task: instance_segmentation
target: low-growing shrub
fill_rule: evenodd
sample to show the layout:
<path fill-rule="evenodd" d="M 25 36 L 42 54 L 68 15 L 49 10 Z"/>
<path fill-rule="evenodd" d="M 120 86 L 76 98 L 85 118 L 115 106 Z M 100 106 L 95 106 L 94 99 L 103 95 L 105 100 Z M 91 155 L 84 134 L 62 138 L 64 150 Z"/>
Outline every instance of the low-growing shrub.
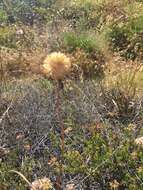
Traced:
<path fill-rule="evenodd" d="M 5 11 L 4 11 L 0 9 L 0 24 L 2 24 L 7 23 L 8 19 L 8 16 Z"/>
<path fill-rule="evenodd" d="M 97 79 L 99 77 L 103 77 L 104 74 L 105 64 L 104 56 L 99 52 L 98 51 L 90 54 L 84 52 L 83 50 L 77 49 L 73 55 L 73 63 L 78 66 L 77 67 L 79 71 L 77 74 L 75 70 L 75 75 L 78 75 L 84 78 L 85 79 L 89 78 L 92 79 Z"/>
<path fill-rule="evenodd" d="M 122 132 L 120 133 L 116 131 L 117 129 L 112 129 L 107 126 L 100 129 L 95 130 L 95 133 L 88 139 L 84 141 L 84 146 L 80 155 L 82 155 L 82 159 L 80 157 L 76 162 L 75 156 L 70 156 L 69 158 L 68 152 L 66 158 L 66 169 L 69 173 L 76 174 L 78 171 L 80 174 L 81 167 L 83 163 L 78 166 L 77 165 L 81 159 L 84 160 L 84 168 L 85 168 L 83 173 L 85 177 L 83 177 L 81 181 L 77 185 L 77 187 L 81 187 L 83 183 L 86 184 L 86 188 L 92 189 L 93 186 L 99 189 L 126 189 L 124 188 L 130 189 L 134 188 L 135 189 L 142 187 L 142 183 L 140 180 L 143 172 L 141 167 L 142 163 L 142 145 L 135 145 L 135 138 L 134 134 L 135 126 L 133 125 L 128 125 L 124 131 L 122 127 Z M 120 127 L 118 125 L 118 131 Z M 70 169 L 72 165 L 72 170 Z M 92 184 L 93 180 L 95 182 Z M 76 163 L 73 165 L 71 164 Z"/>
<path fill-rule="evenodd" d="M 65 33 L 64 36 L 64 43 L 67 48 L 70 52 L 74 51 L 78 48 L 85 50 L 88 54 L 89 53 L 95 50 L 96 50 L 96 44 L 95 39 L 91 36 L 84 34 L 78 34 L 80 35 L 73 33 Z"/>
<path fill-rule="evenodd" d="M 128 59 L 132 59 L 133 60 L 140 56 L 141 53 L 143 49 L 142 43 L 143 35 L 142 36 L 143 29 L 142 24 L 141 24 L 143 20 L 143 16 L 142 15 L 136 18 L 129 18 L 128 21 L 124 22 L 120 22 L 114 23 L 111 27 L 111 31 L 109 34 L 109 38 L 113 46 L 113 49 L 116 51 L 120 52 L 121 55 Z"/>
<path fill-rule="evenodd" d="M 79 31 L 81 31 L 97 27 L 100 21 L 100 17 L 102 12 L 102 7 L 99 2 L 85 1 L 83 2 L 79 1 L 75 1 L 70 3 L 63 8 L 60 15 L 63 16 L 61 17 L 70 23 L 68 24 Z"/>
<path fill-rule="evenodd" d="M 10 28 L 6 26 L 1 28 L 0 29 L 0 42 L 1 46 L 5 46 L 11 48 L 15 48 L 16 46 L 16 29 L 13 27 Z"/>
<path fill-rule="evenodd" d="M 75 150 L 76 151 L 72 150 L 74 151 L 69 151 L 66 153 L 65 154 L 65 161 L 67 162 L 64 169 L 65 169 L 66 172 L 70 172 L 72 174 L 84 173 L 86 169 L 86 165 L 84 163 L 84 159 L 82 155 L 81 156 L 80 152 Z"/>
<path fill-rule="evenodd" d="M 64 185 L 69 181 L 73 181 L 77 189 L 92 189 L 96 187 L 96 189 L 111 189 L 116 186 L 125 189 L 132 189 L 133 185 L 137 190 L 142 184 L 134 174 L 142 177 L 142 147 L 138 147 L 134 142 L 135 138 L 143 135 L 142 128 L 142 114 L 140 114 L 141 120 L 129 120 L 130 124 L 122 124 L 120 121 L 107 119 L 104 114 L 104 109 L 108 111 L 109 107 L 113 103 L 111 98 L 108 104 L 104 104 L 103 100 L 100 101 L 103 92 L 100 89 L 97 81 L 88 80 L 81 82 L 77 81 L 75 85 L 65 84 L 62 102 L 62 115 L 65 127 L 65 150 L 63 166 L 64 173 L 63 178 Z M 1 145 L 9 149 L 9 154 L 3 155 L 0 164 L 0 183 L 9 190 L 14 188 L 21 189 L 27 188 L 27 185 L 20 177 L 9 172 L 9 170 L 15 170 L 21 172 L 29 181 L 33 181 L 36 177 L 49 177 L 54 184 L 60 168 L 60 135 L 59 124 L 55 118 L 55 112 L 56 106 L 53 85 L 46 79 L 28 79 L 24 82 L 20 80 L 19 84 L 13 81 L 10 88 L 6 90 L 2 89 L 1 97 L 6 98 L 11 95 L 9 102 L 5 102 L 0 98 L 4 105 L 3 111 L 1 113 L 5 112 L 11 101 L 16 96 L 14 101 L 6 116 L 2 119 Z M 117 67 L 115 67 L 118 74 Z"/>

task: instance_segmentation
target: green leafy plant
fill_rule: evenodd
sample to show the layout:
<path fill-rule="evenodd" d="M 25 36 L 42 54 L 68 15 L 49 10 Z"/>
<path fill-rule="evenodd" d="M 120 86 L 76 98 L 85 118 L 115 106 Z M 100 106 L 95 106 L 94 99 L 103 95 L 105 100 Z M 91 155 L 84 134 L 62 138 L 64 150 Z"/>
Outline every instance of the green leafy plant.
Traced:
<path fill-rule="evenodd" d="M 0 42 L 1 46 L 9 47 L 12 48 L 16 47 L 16 40 L 15 35 L 16 37 L 16 32 L 14 27 L 8 28 L 10 27 L 4 26 L 6 27 L 0 28 Z"/>
<path fill-rule="evenodd" d="M 70 51 L 74 51 L 78 48 L 82 49 L 89 53 L 90 52 L 94 51 L 96 48 L 96 44 L 95 39 L 91 36 L 84 34 L 80 34 L 78 35 L 74 33 L 65 33 L 64 36 L 64 43 L 68 50 Z"/>
<path fill-rule="evenodd" d="M 7 23 L 8 17 L 7 13 L 4 11 L 0 9 L 0 21 L 3 23 Z"/>

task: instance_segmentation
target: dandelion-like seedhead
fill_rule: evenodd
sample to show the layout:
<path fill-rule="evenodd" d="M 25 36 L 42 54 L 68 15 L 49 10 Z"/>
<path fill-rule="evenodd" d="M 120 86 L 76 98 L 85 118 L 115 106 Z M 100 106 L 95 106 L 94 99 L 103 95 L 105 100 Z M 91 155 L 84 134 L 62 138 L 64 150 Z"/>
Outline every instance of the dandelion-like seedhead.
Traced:
<path fill-rule="evenodd" d="M 45 177 L 41 179 L 38 179 L 32 182 L 32 186 L 31 190 L 51 190 L 52 188 L 52 184 L 50 180 L 51 179 L 49 179 Z"/>
<path fill-rule="evenodd" d="M 65 76 L 69 74 L 71 70 L 71 65 L 70 58 L 69 58 L 64 54 L 59 52 L 55 52 L 48 55 L 47 56 L 44 61 L 42 67 L 42 73 L 48 77 L 54 80 L 61 80 L 65 78 Z"/>
<path fill-rule="evenodd" d="M 143 137 L 140 137 L 135 139 L 135 144 L 138 145 L 143 145 Z"/>

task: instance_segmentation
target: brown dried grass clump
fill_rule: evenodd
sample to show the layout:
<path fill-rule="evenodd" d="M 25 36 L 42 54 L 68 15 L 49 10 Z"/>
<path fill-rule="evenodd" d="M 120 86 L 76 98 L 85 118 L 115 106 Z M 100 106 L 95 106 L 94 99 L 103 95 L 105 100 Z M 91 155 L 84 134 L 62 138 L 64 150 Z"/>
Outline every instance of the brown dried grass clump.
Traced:
<path fill-rule="evenodd" d="M 81 49 L 77 49 L 75 53 L 74 51 L 73 58 L 73 65 L 76 65 L 78 69 L 78 73 L 76 68 L 76 71 L 72 71 L 76 74 L 80 75 L 84 78 L 86 79 L 89 78 L 95 78 L 99 76 L 102 76 L 104 72 L 105 66 L 104 56 L 101 55 L 97 53 L 93 53 L 91 54 L 90 55 L 86 53 L 82 50 Z"/>
<path fill-rule="evenodd" d="M 43 74 L 48 77 L 54 80 L 61 80 L 65 78 L 65 76 L 69 74 L 71 70 L 71 65 L 70 58 L 69 58 L 64 54 L 59 52 L 55 52 L 53 53 L 52 53 L 46 57 L 43 63 L 42 67 L 41 71 L 42 69 L 42 74 Z"/>

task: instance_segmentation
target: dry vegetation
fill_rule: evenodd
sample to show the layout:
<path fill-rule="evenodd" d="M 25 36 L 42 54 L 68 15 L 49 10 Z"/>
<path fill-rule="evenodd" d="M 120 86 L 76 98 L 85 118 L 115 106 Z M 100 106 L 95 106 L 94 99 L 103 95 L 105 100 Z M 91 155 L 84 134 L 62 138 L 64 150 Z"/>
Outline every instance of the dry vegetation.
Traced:
<path fill-rule="evenodd" d="M 68 3 L 64 0 L 39 0 L 35 2 L 31 0 L 22 2 L 18 0 L 12 1 L 8 0 L 0 2 L 0 190 L 94 190 L 123 189 L 136 190 L 143 189 L 143 109 L 143 67 L 142 63 L 143 53 L 143 2 L 138 0 L 129 1 L 125 0 L 108 0 L 104 1 L 88 0 L 69 1 Z"/>

